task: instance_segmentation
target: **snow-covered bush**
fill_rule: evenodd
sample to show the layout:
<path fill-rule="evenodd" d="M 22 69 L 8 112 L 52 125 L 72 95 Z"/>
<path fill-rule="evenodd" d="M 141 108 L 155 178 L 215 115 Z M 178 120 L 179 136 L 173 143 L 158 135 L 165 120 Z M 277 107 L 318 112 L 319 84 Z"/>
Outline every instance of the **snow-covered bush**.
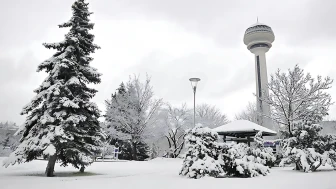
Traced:
<path fill-rule="evenodd" d="M 276 159 L 273 154 L 271 148 L 264 148 L 263 143 L 264 141 L 261 137 L 263 133 L 258 133 L 256 136 L 256 144 L 254 147 L 250 147 L 246 144 L 241 143 L 237 144 L 233 143 L 229 144 L 225 143 L 220 144 L 217 142 L 218 138 L 217 133 L 208 128 L 204 128 L 199 125 L 188 131 L 186 137 L 185 137 L 188 150 L 187 150 L 180 175 L 184 175 L 193 178 L 200 178 L 206 175 L 217 177 L 221 175 L 237 177 L 253 177 L 261 175 L 267 175 L 270 171 L 268 164 L 273 163 Z"/>
<path fill-rule="evenodd" d="M 331 165 L 336 169 L 336 155 L 335 151 L 336 143 L 336 135 L 328 135 L 322 136 L 319 132 L 323 129 L 319 124 L 314 124 L 310 121 L 301 121 L 294 124 L 292 133 L 292 137 L 284 140 L 284 157 L 280 163 L 280 166 L 284 166 L 286 164 L 296 164 L 295 170 L 299 170 L 307 172 L 315 171 L 318 167 L 327 163 Z"/>
<path fill-rule="evenodd" d="M 261 175 L 267 175 L 270 171 L 268 166 L 273 163 L 276 159 L 272 152 L 272 148 L 266 148 L 263 146 L 264 140 L 261 138 L 262 134 L 260 131 L 255 137 L 255 145 L 252 147 L 247 146 L 249 145 L 243 143 L 237 144 L 234 143 L 230 144 L 221 144 L 222 152 L 220 159 L 220 163 L 224 171 L 227 176 L 242 177 L 253 177 Z"/>
<path fill-rule="evenodd" d="M 253 148 L 251 148 L 253 154 L 261 159 L 261 163 L 264 165 L 271 167 L 273 166 L 276 160 L 276 158 L 273 153 L 273 149 L 270 147 L 264 147 L 264 143 L 269 141 L 263 139 L 262 136 L 262 131 L 259 131 L 255 136 L 254 138 L 255 144 Z M 274 142 L 276 141 L 271 141 Z"/>
<path fill-rule="evenodd" d="M 196 127 L 192 129 L 187 131 L 187 134 L 185 138 L 186 142 L 187 150 L 185 158 L 183 162 L 183 166 L 181 172 L 180 170 L 180 175 L 186 176 L 190 178 L 194 178 L 197 179 L 202 177 L 206 175 L 215 177 L 224 172 L 217 160 L 219 153 L 219 146 L 217 142 L 218 138 L 218 134 L 209 128 L 200 126 L 202 125 L 197 125 Z"/>
<path fill-rule="evenodd" d="M 262 151 L 261 149 L 248 147 L 247 144 L 241 143 L 239 144 L 222 144 L 222 152 L 220 164 L 221 164 L 224 171 L 227 176 L 242 177 L 253 177 L 261 175 L 266 175 L 270 172 L 269 167 L 266 167 L 267 159 L 275 159 L 273 155 L 273 157 L 269 154 Z"/>

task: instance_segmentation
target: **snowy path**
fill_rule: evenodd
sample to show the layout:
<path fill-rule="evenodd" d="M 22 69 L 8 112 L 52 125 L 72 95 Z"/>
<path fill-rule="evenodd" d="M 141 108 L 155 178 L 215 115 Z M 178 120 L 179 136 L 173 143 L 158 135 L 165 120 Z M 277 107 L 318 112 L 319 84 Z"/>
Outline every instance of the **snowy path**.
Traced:
<path fill-rule="evenodd" d="M 36 161 L 29 163 L 7 167 L 9 168 L 0 167 L 0 189 L 19 189 L 23 188 L 28 189 L 32 188 L 37 189 L 69 189 L 67 188 L 94 189 L 118 188 L 127 189 L 177 189 L 181 188 L 204 189 L 217 188 L 238 189 L 242 188 L 257 189 L 261 189 L 265 188 L 272 189 L 336 189 L 336 171 L 325 170 L 309 174 L 292 171 L 291 168 L 273 168 L 271 175 L 265 177 L 249 178 L 245 179 L 239 178 L 223 178 L 219 179 L 211 178 L 205 178 L 197 180 L 189 179 L 179 176 L 178 174 L 182 161 L 171 159 L 158 159 L 147 162 L 97 162 L 87 168 L 86 173 L 82 174 L 77 172 L 73 167 L 62 167 L 56 166 L 56 173 L 57 177 L 50 178 L 44 177 L 44 171 L 47 161 Z"/>

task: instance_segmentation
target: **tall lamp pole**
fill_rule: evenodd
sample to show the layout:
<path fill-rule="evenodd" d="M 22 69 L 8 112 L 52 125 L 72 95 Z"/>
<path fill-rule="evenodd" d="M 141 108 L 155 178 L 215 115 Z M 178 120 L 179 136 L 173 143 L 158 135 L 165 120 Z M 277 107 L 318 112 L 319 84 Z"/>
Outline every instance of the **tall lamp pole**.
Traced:
<path fill-rule="evenodd" d="M 200 81 L 200 79 L 198 78 L 191 78 L 188 80 L 192 83 L 191 84 L 193 90 L 194 96 L 194 121 L 193 119 L 194 123 L 194 128 L 195 126 L 195 117 L 196 113 L 195 106 L 195 101 L 196 89 L 198 81 Z"/>

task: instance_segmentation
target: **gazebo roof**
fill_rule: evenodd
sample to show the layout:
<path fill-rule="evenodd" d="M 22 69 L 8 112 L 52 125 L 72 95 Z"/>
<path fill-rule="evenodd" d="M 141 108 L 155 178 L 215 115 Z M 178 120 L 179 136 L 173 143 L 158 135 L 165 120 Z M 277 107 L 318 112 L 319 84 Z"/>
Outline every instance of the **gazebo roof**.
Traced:
<path fill-rule="evenodd" d="M 274 131 L 267 128 L 254 123 L 246 120 L 237 120 L 224 125 L 223 125 L 213 129 L 213 131 L 217 132 L 220 135 L 233 136 L 237 137 L 237 136 L 241 137 L 248 136 L 254 136 L 257 132 L 261 131 L 263 132 L 263 136 L 275 136 L 277 133 Z"/>

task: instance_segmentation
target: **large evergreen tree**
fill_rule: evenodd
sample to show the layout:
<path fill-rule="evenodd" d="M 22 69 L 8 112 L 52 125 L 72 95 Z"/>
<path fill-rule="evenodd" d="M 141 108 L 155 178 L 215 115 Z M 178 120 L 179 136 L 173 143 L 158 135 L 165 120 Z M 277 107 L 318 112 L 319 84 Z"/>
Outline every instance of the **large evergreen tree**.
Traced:
<path fill-rule="evenodd" d="M 100 115 L 98 107 L 89 100 L 95 96 L 96 90 L 88 87 L 89 84 L 95 84 L 100 83 L 100 75 L 95 68 L 91 67 L 90 62 L 94 59 L 89 55 L 95 52 L 99 47 L 93 43 L 94 36 L 88 32 L 93 29 L 94 24 L 90 22 L 89 17 L 92 13 L 88 11 L 88 4 L 83 0 L 76 0 L 72 6 L 72 18 L 67 22 L 58 26 L 61 28 L 70 28 L 63 41 L 58 43 L 47 43 L 43 44 L 46 48 L 58 51 L 49 59 L 41 63 L 38 67 L 38 71 L 45 71 L 49 74 L 42 84 L 34 91 L 37 95 L 23 110 L 21 114 L 27 114 L 26 122 L 21 129 L 22 138 L 18 147 L 4 163 L 6 167 L 11 164 L 31 161 L 42 155 L 49 155 L 49 161 L 46 170 L 46 176 L 53 176 L 55 161 L 59 159 L 63 166 L 71 164 L 76 168 L 81 168 L 81 171 L 92 162 L 91 158 L 94 154 L 99 152 L 102 134 L 98 119 Z"/>

